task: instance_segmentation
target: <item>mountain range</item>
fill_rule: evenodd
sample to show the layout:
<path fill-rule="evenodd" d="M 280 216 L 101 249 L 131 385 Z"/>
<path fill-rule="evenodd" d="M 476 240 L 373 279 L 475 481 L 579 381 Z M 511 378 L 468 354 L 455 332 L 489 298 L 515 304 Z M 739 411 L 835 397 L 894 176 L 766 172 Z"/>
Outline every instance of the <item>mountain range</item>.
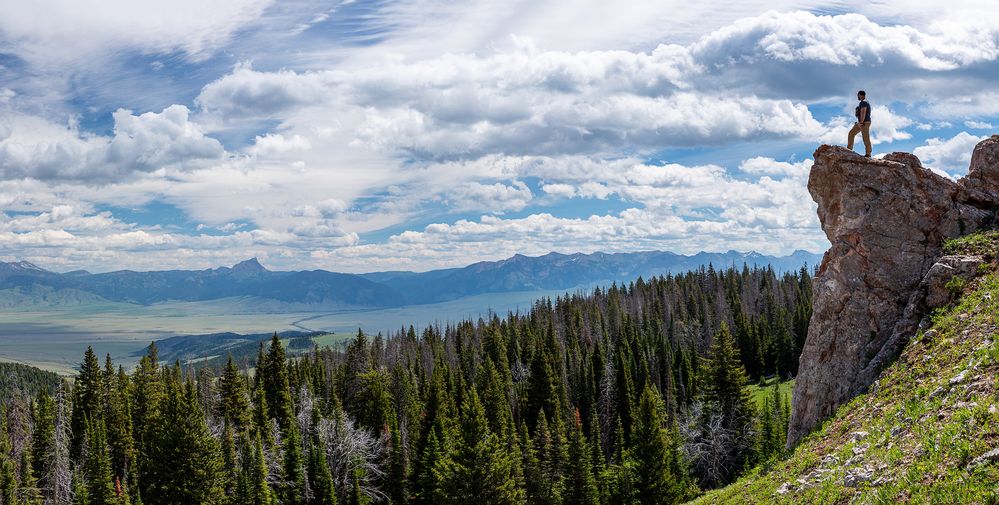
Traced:
<path fill-rule="evenodd" d="M 26 261 L 0 263 L 0 291 L 23 300 L 41 296 L 46 300 L 84 300 L 97 299 L 146 305 L 168 301 L 195 301 L 237 297 L 251 297 L 305 305 L 380 308 L 441 302 L 479 294 L 521 291 L 569 289 L 681 272 L 708 266 L 769 266 L 779 272 L 817 265 L 822 256 L 800 250 L 783 257 L 768 256 L 753 252 L 701 253 L 689 256 L 666 252 L 568 254 L 552 253 L 536 257 L 517 255 L 504 260 L 479 262 L 464 267 L 421 272 L 393 271 L 358 274 L 340 273 L 323 270 L 273 271 L 266 268 L 254 257 L 230 267 L 201 270 L 130 271 L 125 270 L 93 274 L 83 270 L 61 273 L 44 269 Z"/>

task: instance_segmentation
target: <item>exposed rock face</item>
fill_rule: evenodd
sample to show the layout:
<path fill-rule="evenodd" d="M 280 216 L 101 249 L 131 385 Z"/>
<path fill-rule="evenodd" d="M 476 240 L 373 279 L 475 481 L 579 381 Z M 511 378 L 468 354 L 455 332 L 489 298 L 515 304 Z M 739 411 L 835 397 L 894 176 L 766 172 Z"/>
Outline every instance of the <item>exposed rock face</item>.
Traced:
<path fill-rule="evenodd" d="M 965 275 L 975 261 L 950 260 L 935 269 L 936 276 L 923 280 L 941 257 L 943 241 L 992 224 L 999 201 L 999 134 L 980 143 L 974 153 L 969 175 L 956 183 L 923 168 L 916 157 L 907 153 L 893 153 L 880 160 L 864 158 L 844 148 L 822 145 L 815 153 L 808 188 L 817 205 L 822 227 L 832 245 L 824 257 L 813 285 L 814 309 L 794 389 L 788 446 L 792 446 L 840 405 L 864 391 L 885 367 L 895 360 L 927 311 L 927 294 L 932 293 L 931 300 L 936 303 L 948 268 Z"/>

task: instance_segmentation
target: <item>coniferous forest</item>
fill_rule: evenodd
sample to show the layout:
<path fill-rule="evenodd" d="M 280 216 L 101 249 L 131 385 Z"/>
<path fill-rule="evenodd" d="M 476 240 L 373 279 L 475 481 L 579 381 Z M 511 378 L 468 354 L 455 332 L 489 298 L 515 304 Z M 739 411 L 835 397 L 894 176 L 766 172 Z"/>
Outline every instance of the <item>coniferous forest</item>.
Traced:
<path fill-rule="evenodd" d="M 304 355 L 289 356 L 277 336 L 261 348 L 254 363 L 228 363 L 221 371 L 159 361 L 154 344 L 133 371 L 87 351 L 74 381 L 5 395 L 0 431 L 0 504 L 361 504 L 365 503 L 422 504 L 672 504 L 732 481 L 743 472 L 780 454 L 784 445 L 789 404 L 774 386 L 763 403 L 752 401 L 745 387 L 768 377 L 793 378 L 811 312 L 811 279 L 806 269 L 778 276 L 770 269 L 707 269 L 539 301 L 526 313 L 371 336 L 360 332 L 339 348 L 316 349 Z"/>

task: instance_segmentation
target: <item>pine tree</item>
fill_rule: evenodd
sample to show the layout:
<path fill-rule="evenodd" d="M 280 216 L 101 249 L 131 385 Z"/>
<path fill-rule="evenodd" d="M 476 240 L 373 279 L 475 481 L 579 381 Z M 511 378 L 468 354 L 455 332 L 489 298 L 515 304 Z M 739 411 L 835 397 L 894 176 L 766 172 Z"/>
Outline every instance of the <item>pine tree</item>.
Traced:
<path fill-rule="evenodd" d="M 399 429 L 390 429 L 391 433 L 391 443 L 389 449 L 389 467 L 386 485 L 388 494 L 393 503 L 406 503 L 408 500 L 408 451 L 402 442 L 402 438 Z"/>
<path fill-rule="evenodd" d="M 230 354 L 222 376 L 219 381 L 220 385 L 219 391 L 221 400 L 219 406 L 220 410 L 219 414 L 225 423 L 230 424 L 236 434 L 240 435 L 250 427 L 252 413 L 245 379 L 238 371 Z"/>
<path fill-rule="evenodd" d="M 566 489 L 565 503 L 579 505 L 599 505 L 599 493 L 595 482 L 591 460 L 591 453 L 582 430 L 578 409 L 575 414 L 576 418 L 571 431 L 569 449 L 569 459 L 570 463 Z"/>
<path fill-rule="evenodd" d="M 87 432 L 86 424 L 89 418 L 89 422 L 96 422 L 101 415 L 103 403 L 103 381 L 98 359 L 92 348 L 88 345 L 79 373 L 74 382 L 74 393 L 72 417 L 72 425 L 73 441 L 71 447 L 71 453 L 74 458 L 80 457 L 84 437 Z"/>
<path fill-rule="evenodd" d="M 429 505 L 434 503 L 434 496 L 437 486 L 434 469 L 443 456 L 443 451 L 435 430 L 430 430 L 426 442 L 418 460 L 417 469 L 414 473 L 413 480 L 413 502 L 418 504 Z"/>
<path fill-rule="evenodd" d="M 710 461 L 709 465 L 713 470 L 702 475 L 702 480 L 708 485 L 723 484 L 729 482 L 739 473 L 747 462 L 752 460 L 754 411 L 749 394 L 745 388 L 748 381 L 745 371 L 738 358 L 733 339 L 726 326 L 722 325 L 715 337 L 704 365 L 702 399 L 704 406 L 700 429 L 700 437 L 719 436 L 719 432 L 724 431 L 726 437 L 729 441 L 724 455 L 710 455 L 713 460 L 723 458 L 722 462 Z M 718 425 L 712 425 L 713 418 L 720 418 Z"/>
<path fill-rule="evenodd" d="M 615 433 L 615 449 L 612 464 L 608 466 L 606 478 L 608 490 L 608 497 L 607 502 L 611 505 L 634 505 L 634 495 L 635 465 L 634 460 L 630 455 L 626 444 L 623 423 L 618 416 Z"/>
<path fill-rule="evenodd" d="M 302 503 L 305 493 L 305 478 L 301 436 L 298 429 L 297 424 L 291 423 L 288 427 L 282 442 L 284 458 L 283 466 L 285 486 L 283 504 L 294 505 Z"/>
<path fill-rule="evenodd" d="M 462 410 L 460 436 L 451 450 L 435 466 L 434 471 L 437 482 L 436 494 L 440 503 L 463 504 L 478 501 L 493 504 L 512 504 L 523 502 L 523 491 L 517 487 L 513 471 L 513 464 L 502 443 L 489 429 L 485 414 L 476 391 L 472 389 L 465 399 Z"/>
<path fill-rule="evenodd" d="M 678 446 L 673 435 L 663 427 L 664 422 L 660 410 L 660 397 L 651 386 L 647 385 L 644 390 L 639 403 L 635 426 L 635 443 L 630 456 L 634 458 L 637 469 L 636 498 L 641 505 L 654 505 L 679 503 L 684 496 L 685 478 L 679 462 Z"/>
<path fill-rule="evenodd" d="M 258 378 L 262 383 L 267 403 L 269 417 L 277 420 L 283 432 L 286 432 L 294 421 L 293 416 L 293 406 L 291 397 L 285 351 L 276 332 L 272 337 L 270 347 L 263 367 L 258 367 Z"/>
<path fill-rule="evenodd" d="M 360 470 L 356 470 L 353 476 L 352 485 L 352 489 L 348 503 L 350 505 L 366 505 L 370 500 L 363 492 L 360 483 Z"/>
<path fill-rule="evenodd" d="M 309 446 L 309 471 L 312 495 L 309 505 L 336 505 L 337 501 L 333 477 L 326 456 L 326 452 L 317 433 L 313 432 Z M 318 426 L 318 410 L 313 420 L 313 427 Z"/>
<path fill-rule="evenodd" d="M 112 473 L 111 463 L 106 436 L 106 431 L 103 420 L 85 422 L 86 434 L 83 447 L 84 473 L 87 483 L 87 490 L 89 501 L 92 505 L 111 505 L 115 503 L 114 483 Z"/>
<path fill-rule="evenodd" d="M 106 378 L 108 391 L 104 413 L 113 474 L 116 480 L 132 480 L 136 478 L 136 449 L 133 436 L 132 415 L 129 403 L 129 379 L 122 368 L 116 375 L 110 369 Z M 119 497 L 128 495 L 126 489 L 123 495 L 118 493 Z"/>
<path fill-rule="evenodd" d="M 277 505 L 277 500 L 267 480 L 268 471 L 264 454 L 263 444 L 260 437 L 256 437 L 255 442 L 252 448 L 244 451 L 243 474 L 250 476 L 247 478 L 246 501 L 246 505 Z"/>
<path fill-rule="evenodd" d="M 48 463 L 47 457 L 52 450 L 55 436 L 55 404 L 47 389 L 43 388 L 39 390 L 32 411 L 32 419 L 34 428 L 32 433 L 31 458 L 33 474 L 43 488 L 46 484 L 46 479 Z"/>
<path fill-rule="evenodd" d="M 73 505 L 91 505 L 86 479 L 80 470 L 73 473 L 72 486 Z"/>
<path fill-rule="evenodd" d="M 210 504 L 222 502 L 224 478 L 223 465 L 219 445 L 208 429 L 195 389 L 191 383 L 182 383 L 179 364 L 169 370 L 159 411 L 152 420 L 145 467 L 141 480 L 144 501 L 150 505 L 182 503 L 195 503 Z"/>

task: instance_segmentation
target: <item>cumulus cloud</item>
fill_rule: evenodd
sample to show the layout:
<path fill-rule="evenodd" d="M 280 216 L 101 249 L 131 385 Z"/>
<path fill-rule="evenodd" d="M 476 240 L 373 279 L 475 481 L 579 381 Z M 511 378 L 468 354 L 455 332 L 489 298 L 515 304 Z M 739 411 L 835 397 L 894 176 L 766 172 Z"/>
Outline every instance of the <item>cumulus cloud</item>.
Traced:
<path fill-rule="evenodd" d="M 927 140 L 925 145 L 916 148 L 913 152 L 922 162 L 926 166 L 942 170 L 952 175 L 962 175 L 967 173 L 974 147 L 984 138 L 972 135 L 963 131 L 949 139 L 931 138 Z"/>
<path fill-rule="evenodd" d="M 757 157 L 745 160 L 739 165 L 739 169 L 747 174 L 761 175 L 780 176 L 803 177 L 807 175 L 812 165 L 812 160 L 803 160 L 799 162 L 789 162 L 777 161 L 770 158 L 762 157 Z"/>
<path fill-rule="evenodd" d="M 914 124 L 913 119 L 900 115 L 883 105 L 874 105 L 872 109 L 871 142 L 875 145 L 909 139 L 913 137 L 906 129 Z M 820 142 L 835 144 L 845 143 L 850 129 L 856 122 L 856 118 L 852 116 L 836 116 L 825 125 L 826 130 L 819 138 Z"/>
<path fill-rule="evenodd" d="M 340 125 L 355 118 L 356 141 L 375 149 L 429 159 L 476 156 L 493 152 L 535 154 L 612 151 L 625 142 L 634 148 L 649 149 L 681 145 L 711 145 L 734 139 L 791 138 L 815 137 L 822 130 L 805 105 L 787 100 L 703 94 L 685 91 L 680 79 L 689 63 L 677 48 L 663 46 L 651 53 L 599 52 L 577 54 L 520 52 L 504 53 L 485 58 L 472 55 L 449 55 L 428 61 L 374 66 L 354 71 L 292 72 L 259 72 L 244 66 L 204 87 L 196 102 L 208 113 L 229 122 L 283 116 L 287 127 L 297 126 L 296 113 L 309 109 L 335 110 Z"/>
<path fill-rule="evenodd" d="M 457 211 L 474 210 L 480 210 L 498 213 L 502 213 L 506 211 L 519 211 L 526 207 L 533 198 L 533 194 L 523 181 L 513 181 L 510 185 L 499 183 L 489 185 L 474 182 L 460 186 L 447 192 L 445 196 L 445 201 L 447 205 Z"/>
<path fill-rule="evenodd" d="M 148 112 L 138 115 L 122 108 L 114 113 L 114 133 L 109 138 L 82 132 L 76 124 L 58 125 L 36 116 L 16 115 L 7 118 L 5 129 L 10 133 L 0 141 L 0 178 L 11 179 L 27 177 L 46 180 L 77 180 L 93 182 L 106 182 L 127 178 L 136 173 L 149 172 L 169 168 L 187 170 L 222 158 L 226 152 L 216 139 L 205 136 L 200 127 L 190 121 L 188 108 L 174 104 L 159 113 Z"/>
<path fill-rule="evenodd" d="M 800 99 L 814 99 L 845 94 L 844 90 L 867 89 L 871 97 L 883 96 L 895 100 L 918 99 L 935 90 L 937 96 L 981 88 L 980 69 L 984 66 L 995 68 L 999 52 L 999 31 L 996 13 L 981 13 L 979 18 L 966 14 L 957 19 L 944 15 L 922 29 L 902 24 L 879 24 L 860 14 L 826 16 L 800 11 L 791 13 L 769 12 L 759 16 L 739 20 L 702 38 L 691 46 L 692 58 L 701 64 L 704 71 L 700 77 L 703 84 L 725 89 L 749 91 L 768 96 L 789 96 Z M 955 73 L 963 75 L 964 79 L 954 80 Z"/>

